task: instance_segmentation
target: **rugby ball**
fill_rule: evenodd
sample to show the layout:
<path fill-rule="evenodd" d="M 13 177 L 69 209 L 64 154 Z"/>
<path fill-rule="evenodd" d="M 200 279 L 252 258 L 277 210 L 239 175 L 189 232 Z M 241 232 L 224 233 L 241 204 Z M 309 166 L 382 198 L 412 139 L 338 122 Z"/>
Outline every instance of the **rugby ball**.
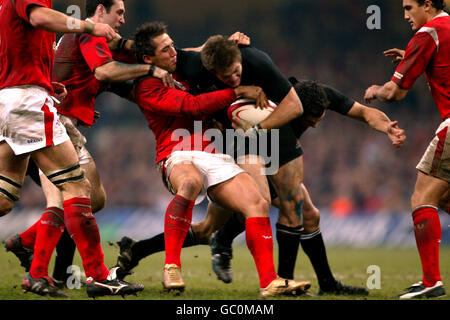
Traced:
<path fill-rule="evenodd" d="M 231 122 L 233 118 L 241 119 L 249 122 L 252 126 L 259 123 L 270 115 L 276 107 L 277 105 L 273 102 L 269 100 L 268 106 L 264 109 L 256 108 L 255 104 L 255 100 L 251 99 L 239 99 L 229 106 L 227 114 Z"/>

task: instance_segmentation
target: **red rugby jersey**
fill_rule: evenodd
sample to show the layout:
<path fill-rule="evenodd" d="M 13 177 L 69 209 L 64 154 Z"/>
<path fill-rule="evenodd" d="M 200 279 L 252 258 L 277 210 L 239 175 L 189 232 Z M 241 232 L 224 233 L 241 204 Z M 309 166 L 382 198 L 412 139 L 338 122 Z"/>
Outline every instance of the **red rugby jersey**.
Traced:
<path fill-rule="evenodd" d="M 93 123 L 94 119 L 95 100 L 96 96 L 106 89 L 108 84 L 99 82 L 95 77 L 95 69 L 114 60 L 105 38 L 101 37 L 96 37 L 86 34 L 66 34 L 60 40 L 56 51 L 53 75 L 53 79 L 64 84 L 68 92 L 67 96 L 58 107 L 58 112 L 66 116 L 78 119 L 90 127 Z"/>
<path fill-rule="evenodd" d="M 52 0 L 35 0 L 7 1 L 1 1 L 0 16 L 1 25 L 0 32 L 0 89 L 23 85 L 34 85 L 39 86 L 47 90 L 53 96 L 53 88 L 51 84 L 52 67 L 53 63 L 55 42 L 56 38 L 55 34 L 41 29 L 35 28 L 30 24 L 27 9 L 33 5 L 52 8 Z"/>
<path fill-rule="evenodd" d="M 420 29 L 417 32 L 409 42 L 405 52 L 405 56 L 398 66 L 391 80 L 404 89 L 411 89 L 416 79 L 424 72 L 431 91 L 432 96 L 443 120 L 447 119 L 450 115 L 450 16 L 446 13 L 442 13 L 431 20 Z"/>
<path fill-rule="evenodd" d="M 194 96 L 185 91 L 171 88 L 163 85 L 162 80 L 152 77 L 148 77 L 137 82 L 135 89 L 135 95 L 136 101 L 147 120 L 150 128 L 154 133 L 156 140 L 156 161 L 157 163 L 170 155 L 175 148 L 179 151 L 180 142 L 186 142 L 190 145 L 183 145 L 183 150 L 188 150 L 205 151 L 205 148 L 211 143 L 208 139 L 202 140 L 204 131 L 208 129 L 203 122 L 201 133 L 195 131 L 194 124 L 195 119 L 204 119 L 205 116 L 216 112 L 221 109 L 227 107 L 237 99 L 234 89 L 227 89 L 198 95 Z M 172 138 L 172 134 L 176 129 L 181 129 L 180 133 L 187 132 L 186 138 L 181 137 L 177 139 Z M 183 85 L 188 88 L 187 84 L 183 82 Z"/>

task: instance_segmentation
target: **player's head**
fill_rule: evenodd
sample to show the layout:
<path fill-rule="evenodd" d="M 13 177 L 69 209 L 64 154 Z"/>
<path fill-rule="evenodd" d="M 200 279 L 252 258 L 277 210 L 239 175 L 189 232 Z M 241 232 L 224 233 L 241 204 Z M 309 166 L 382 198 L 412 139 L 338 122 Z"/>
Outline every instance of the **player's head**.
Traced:
<path fill-rule="evenodd" d="M 227 39 L 220 35 L 216 35 L 209 38 L 204 45 L 201 52 L 201 59 L 203 64 L 206 69 L 214 74 L 220 81 L 233 88 L 240 85 L 242 73 L 242 58 L 241 53 L 236 44 L 232 41 Z"/>
<path fill-rule="evenodd" d="M 136 57 L 139 63 L 153 64 L 171 73 L 176 72 L 177 53 L 175 49 L 173 41 L 168 34 L 167 26 L 163 23 L 159 22 L 153 22 L 149 23 L 146 23 L 139 27 L 134 37 Z"/>
<path fill-rule="evenodd" d="M 329 101 L 323 86 L 314 81 L 310 80 L 298 80 L 292 76 L 289 80 L 293 86 L 302 103 L 304 111 L 303 115 L 299 118 L 304 126 L 309 127 L 317 127 L 318 123 L 324 118 L 327 108 L 330 102 Z"/>
<path fill-rule="evenodd" d="M 104 23 L 110 25 L 117 33 L 121 26 L 126 22 L 124 17 L 125 11 L 124 0 L 86 0 L 86 15 L 90 18 L 94 18 L 96 22 Z"/>
<path fill-rule="evenodd" d="M 413 31 L 417 31 L 418 30 L 436 15 L 436 13 L 444 9 L 445 5 L 444 0 L 403 0 L 404 16 L 405 20 L 409 22 Z"/>

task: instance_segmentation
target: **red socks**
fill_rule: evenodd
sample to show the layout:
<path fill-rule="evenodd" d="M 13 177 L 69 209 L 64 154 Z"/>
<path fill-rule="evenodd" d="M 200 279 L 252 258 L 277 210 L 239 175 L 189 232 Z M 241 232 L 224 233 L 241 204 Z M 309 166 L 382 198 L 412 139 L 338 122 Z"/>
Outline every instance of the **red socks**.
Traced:
<path fill-rule="evenodd" d="M 176 194 L 175 196 L 168 206 L 166 211 L 164 228 L 165 250 L 166 255 L 165 264 L 175 264 L 181 268 L 181 263 L 180 259 L 181 251 L 186 235 L 191 225 L 192 215 L 193 209 L 195 202 L 184 198 Z"/>
<path fill-rule="evenodd" d="M 26 234 L 25 243 L 21 233 L 22 245 L 29 246 L 34 240 L 34 252 L 32 264 L 30 270 L 31 277 L 37 279 L 48 275 L 48 265 L 54 250 L 64 230 L 64 211 L 56 207 L 52 207 L 44 210 L 43 214 L 39 221 L 22 234 Z"/>
<path fill-rule="evenodd" d="M 63 203 L 66 227 L 70 235 L 75 242 L 83 262 L 83 266 L 87 277 L 91 277 L 98 281 L 105 280 L 107 277 L 109 272 L 104 263 L 104 258 L 101 246 L 99 230 L 95 218 L 92 213 L 90 198 L 73 198 L 64 201 Z"/>
<path fill-rule="evenodd" d="M 277 278 L 277 274 L 275 271 L 273 256 L 273 240 L 272 231 L 269 218 L 267 217 L 255 217 L 246 219 L 245 225 L 246 227 L 246 239 L 247 245 L 254 259 L 257 269 L 260 281 L 260 287 L 264 288 L 268 286 L 270 282 Z"/>
<path fill-rule="evenodd" d="M 21 239 L 21 245 L 29 249 L 34 249 L 35 240 L 36 240 L 37 227 L 40 223 L 39 219 L 38 221 L 25 231 L 24 232 L 19 234 L 19 235 Z M 49 209 L 53 209 L 56 207 L 51 207 L 53 208 L 47 208 Z M 55 209 L 62 210 L 58 208 L 57 208 Z"/>
<path fill-rule="evenodd" d="M 436 207 L 424 205 L 416 208 L 413 212 L 414 230 L 416 242 L 421 260 L 423 272 L 423 284 L 428 287 L 433 286 L 436 282 L 441 280 L 439 266 L 439 248 L 442 234 L 440 222 L 438 214 L 438 210 Z"/>

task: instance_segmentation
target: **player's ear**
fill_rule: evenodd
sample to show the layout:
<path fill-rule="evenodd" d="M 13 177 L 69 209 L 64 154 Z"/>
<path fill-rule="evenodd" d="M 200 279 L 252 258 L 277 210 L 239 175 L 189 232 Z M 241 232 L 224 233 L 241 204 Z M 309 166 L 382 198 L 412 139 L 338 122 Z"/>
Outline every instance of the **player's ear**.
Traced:
<path fill-rule="evenodd" d="M 153 59 L 148 55 L 143 55 L 142 57 L 143 61 L 147 64 L 154 64 L 153 61 Z"/>

